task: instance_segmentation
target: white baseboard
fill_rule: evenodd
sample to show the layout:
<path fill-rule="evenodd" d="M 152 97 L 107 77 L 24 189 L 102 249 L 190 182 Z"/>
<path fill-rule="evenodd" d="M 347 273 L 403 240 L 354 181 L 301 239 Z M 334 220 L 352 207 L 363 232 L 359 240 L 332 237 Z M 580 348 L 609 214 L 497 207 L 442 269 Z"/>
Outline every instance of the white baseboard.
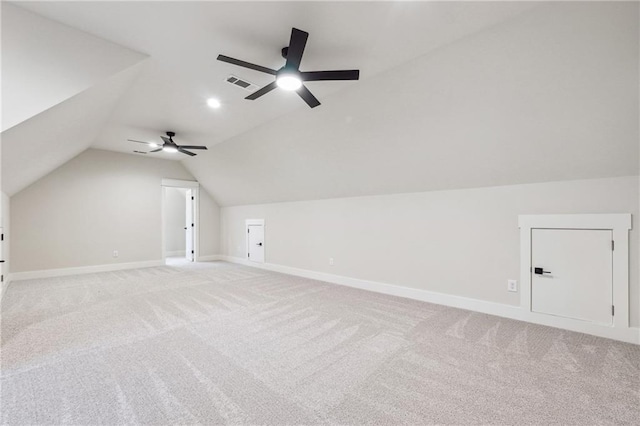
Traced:
<path fill-rule="evenodd" d="M 220 255 L 218 259 L 230 262 L 258 268 L 307 278 L 400 297 L 473 311 L 568 330 L 636 344 L 640 344 L 640 329 L 632 327 L 626 328 L 614 328 L 585 322 L 577 324 L 572 320 L 528 312 L 517 305 L 508 305 L 476 299 L 384 283 L 359 279 L 309 270 L 274 264 L 252 262 L 242 258 Z"/>
<path fill-rule="evenodd" d="M 43 270 L 16 272 L 9 275 L 12 282 L 23 280 L 55 277 L 77 275 L 91 273 L 104 272 L 151 267 L 159 266 L 163 266 L 162 260 L 155 260 L 151 261 L 147 261 L 124 263 L 119 263 L 99 265 Z"/>
<path fill-rule="evenodd" d="M 197 262 L 215 261 L 222 260 L 221 257 L 221 255 L 205 255 L 207 256 L 202 256 L 198 257 Z"/>
<path fill-rule="evenodd" d="M 179 250 L 177 251 L 169 251 L 165 252 L 165 257 L 180 257 L 178 256 L 186 257 L 186 253 L 185 250 Z"/>

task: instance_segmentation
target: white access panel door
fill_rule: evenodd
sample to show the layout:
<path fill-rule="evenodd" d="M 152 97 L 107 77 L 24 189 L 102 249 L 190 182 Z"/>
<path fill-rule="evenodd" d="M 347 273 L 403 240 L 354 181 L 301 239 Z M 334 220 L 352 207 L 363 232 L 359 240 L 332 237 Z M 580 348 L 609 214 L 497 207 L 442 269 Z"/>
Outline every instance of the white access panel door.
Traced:
<path fill-rule="evenodd" d="M 264 252 L 264 225 L 251 224 L 247 226 L 247 231 L 248 259 L 252 261 L 257 262 L 264 263 L 265 259 Z"/>
<path fill-rule="evenodd" d="M 613 273 L 612 230 L 566 229 L 531 229 L 531 310 L 535 312 L 582 320 L 600 324 L 610 325 L 613 321 L 612 303 Z"/>
<path fill-rule="evenodd" d="M 192 188 L 186 191 L 186 203 L 185 226 L 185 256 L 189 261 L 194 262 L 194 225 L 195 221 L 194 216 L 194 197 Z"/>

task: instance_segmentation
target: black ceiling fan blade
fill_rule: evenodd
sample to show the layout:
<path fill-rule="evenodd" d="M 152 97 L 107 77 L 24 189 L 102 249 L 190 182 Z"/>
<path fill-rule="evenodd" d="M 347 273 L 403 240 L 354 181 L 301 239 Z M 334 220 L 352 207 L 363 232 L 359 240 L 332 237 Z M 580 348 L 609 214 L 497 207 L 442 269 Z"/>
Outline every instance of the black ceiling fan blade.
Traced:
<path fill-rule="evenodd" d="M 309 107 L 313 108 L 319 105 L 320 105 L 320 103 L 316 97 L 303 85 L 296 91 L 301 98 L 309 105 Z"/>
<path fill-rule="evenodd" d="M 300 30 L 296 28 L 292 28 L 289 46 L 288 47 L 285 68 L 298 70 L 299 68 L 309 34 L 307 32 Z"/>
<path fill-rule="evenodd" d="M 162 140 L 163 140 L 165 144 L 174 145 L 176 144 L 168 138 L 164 136 L 160 136 Z"/>
<path fill-rule="evenodd" d="M 128 141 L 139 143 L 148 144 L 146 145 L 151 145 L 154 143 L 150 142 L 146 142 L 137 140 L 128 139 Z"/>
<path fill-rule="evenodd" d="M 316 81 L 357 80 L 359 79 L 359 70 L 336 70 L 334 71 L 323 71 L 301 72 L 300 74 L 302 81 Z"/>
<path fill-rule="evenodd" d="M 254 64 L 244 61 L 233 58 L 221 54 L 217 56 L 217 60 L 229 63 L 235 65 L 251 69 L 265 73 L 275 75 L 277 74 L 277 71 L 269 68 Z"/>
<path fill-rule="evenodd" d="M 277 85 L 275 81 L 265 86 L 253 93 L 244 98 L 246 99 L 251 100 L 254 100 L 275 89 Z"/>
<path fill-rule="evenodd" d="M 183 149 L 182 148 L 178 148 L 178 151 L 184 154 L 186 154 L 190 156 L 196 156 L 197 154 L 191 152 Z"/>
<path fill-rule="evenodd" d="M 206 150 L 209 149 L 205 146 L 201 146 L 185 145 L 181 145 L 178 147 L 185 149 L 195 149 Z"/>
<path fill-rule="evenodd" d="M 162 148 L 160 148 L 156 149 L 148 152 L 154 153 L 157 152 L 162 151 Z"/>

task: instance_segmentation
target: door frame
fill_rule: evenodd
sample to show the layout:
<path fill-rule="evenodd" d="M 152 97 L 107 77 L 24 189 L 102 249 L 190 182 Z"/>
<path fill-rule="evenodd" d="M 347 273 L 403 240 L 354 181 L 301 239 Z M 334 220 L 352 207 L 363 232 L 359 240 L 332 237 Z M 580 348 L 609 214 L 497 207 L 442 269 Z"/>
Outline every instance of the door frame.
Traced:
<path fill-rule="evenodd" d="M 195 226 L 195 206 L 196 190 L 192 188 L 186 188 L 185 193 L 185 228 L 184 230 L 189 232 L 185 232 L 185 249 L 184 253 L 185 257 L 192 262 L 196 262 L 195 251 L 195 235 L 196 231 Z M 187 213 L 190 212 L 190 218 L 187 218 Z M 188 248 L 192 248 L 191 253 L 188 252 Z M 190 232 L 190 238 L 187 236 Z"/>
<path fill-rule="evenodd" d="M 559 215 L 519 215 L 520 241 L 520 290 L 521 296 L 520 305 L 526 312 L 527 317 L 534 322 L 566 329 L 600 335 L 606 337 L 626 335 L 625 331 L 629 329 L 629 232 L 632 228 L 631 214 L 563 214 Z M 531 281 L 531 267 L 532 255 L 531 251 L 532 229 L 564 229 L 587 230 L 611 230 L 615 244 L 612 254 L 612 266 L 613 270 L 612 283 L 613 304 L 615 308 L 612 325 L 603 325 L 580 320 L 532 312 Z"/>
<path fill-rule="evenodd" d="M 0 281 L 0 302 L 4 293 L 5 281 L 8 281 L 6 275 L 8 276 L 8 273 L 5 273 L 6 264 L 4 244 L 5 244 L 4 229 L 1 225 L 3 224 L 0 223 L 0 237 L 1 235 L 0 242 L 0 275 L 2 278 Z M 0 220 L 1 222 L 1 217 Z"/>
<path fill-rule="evenodd" d="M 193 189 L 194 203 L 194 243 L 194 261 L 197 262 L 199 258 L 199 208 L 199 183 L 196 181 L 169 179 L 163 178 L 161 182 L 161 256 L 163 265 L 166 264 L 165 239 L 165 221 L 166 221 L 164 208 L 165 202 L 165 190 L 167 187 L 188 189 Z"/>
<path fill-rule="evenodd" d="M 249 226 L 254 226 L 258 225 L 263 227 L 263 233 L 265 241 L 266 239 L 266 234 L 265 219 L 245 219 L 245 259 L 257 263 L 266 263 L 266 242 L 263 242 L 263 249 L 264 253 L 262 262 L 258 262 L 250 259 L 249 256 Z"/>

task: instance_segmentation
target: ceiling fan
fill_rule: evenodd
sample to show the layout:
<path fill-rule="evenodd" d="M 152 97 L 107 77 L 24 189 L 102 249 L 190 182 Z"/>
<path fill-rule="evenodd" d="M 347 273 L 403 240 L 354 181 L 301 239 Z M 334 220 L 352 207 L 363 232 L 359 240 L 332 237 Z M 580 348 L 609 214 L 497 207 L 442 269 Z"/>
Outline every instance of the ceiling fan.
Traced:
<path fill-rule="evenodd" d="M 179 152 L 190 156 L 194 156 L 198 155 L 192 152 L 188 151 L 188 149 L 207 150 L 207 146 L 182 145 L 178 145 L 171 139 L 175 136 L 175 132 L 167 131 L 166 134 L 169 137 L 160 136 L 164 143 L 162 145 L 155 143 L 151 142 L 147 142 L 136 140 L 128 139 L 128 141 L 145 144 L 153 148 L 158 148 L 148 152 L 154 153 L 161 151 L 172 153 Z M 145 152 L 134 150 L 134 152 L 138 153 L 142 153 L 147 154 Z"/>
<path fill-rule="evenodd" d="M 315 81 L 359 80 L 359 70 L 312 71 L 304 72 L 299 69 L 309 33 L 292 27 L 289 46 L 282 49 L 281 53 L 286 62 L 282 68 L 275 70 L 223 55 L 218 55 L 217 59 L 221 61 L 269 74 L 274 75 L 276 80 L 246 97 L 245 99 L 254 100 L 279 87 L 285 90 L 294 91 L 312 108 L 321 104 L 302 82 Z"/>

